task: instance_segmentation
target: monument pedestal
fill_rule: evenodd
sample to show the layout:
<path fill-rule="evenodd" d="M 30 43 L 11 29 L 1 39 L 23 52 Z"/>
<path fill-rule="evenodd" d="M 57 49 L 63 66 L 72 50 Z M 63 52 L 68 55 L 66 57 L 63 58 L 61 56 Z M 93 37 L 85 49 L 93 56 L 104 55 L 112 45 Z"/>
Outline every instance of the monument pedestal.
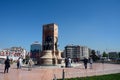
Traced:
<path fill-rule="evenodd" d="M 57 65 L 57 59 L 54 55 L 53 58 L 53 65 Z"/>
<path fill-rule="evenodd" d="M 52 52 L 52 50 L 47 50 L 43 51 L 43 53 L 44 54 L 41 58 L 41 62 L 43 62 L 40 64 L 45 65 L 53 65 Z"/>

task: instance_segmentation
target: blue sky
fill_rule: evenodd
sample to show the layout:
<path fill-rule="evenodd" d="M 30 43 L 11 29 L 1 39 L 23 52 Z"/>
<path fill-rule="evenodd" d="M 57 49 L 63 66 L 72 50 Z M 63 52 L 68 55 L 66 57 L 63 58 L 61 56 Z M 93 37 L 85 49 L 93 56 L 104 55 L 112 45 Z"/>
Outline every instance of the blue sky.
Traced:
<path fill-rule="evenodd" d="M 59 50 L 63 50 L 66 45 L 71 44 L 77 45 L 88 46 L 89 48 L 102 51 L 106 50 L 111 51 L 120 51 L 120 1 L 118 0 L 0 0 L 0 49 L 7 48 L 14 46 L 19 46 L 23 47 L 28 50 L 30 49 L 30 45 L 35 41 L 40 41 L 38 42 L 42 43 L 42 25 L 45 24 L 54 23 L 58 24 L 59 30 Z"/>

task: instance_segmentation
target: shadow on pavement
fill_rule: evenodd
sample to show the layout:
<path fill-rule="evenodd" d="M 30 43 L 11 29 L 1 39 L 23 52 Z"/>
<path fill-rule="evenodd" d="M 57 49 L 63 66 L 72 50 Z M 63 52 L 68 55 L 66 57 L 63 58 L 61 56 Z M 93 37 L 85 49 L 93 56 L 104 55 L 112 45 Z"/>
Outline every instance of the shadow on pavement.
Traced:
<path fill-rule="evenodd" d="M 4 72 L 0 72 L 0 74 L 4 74 Z"/>

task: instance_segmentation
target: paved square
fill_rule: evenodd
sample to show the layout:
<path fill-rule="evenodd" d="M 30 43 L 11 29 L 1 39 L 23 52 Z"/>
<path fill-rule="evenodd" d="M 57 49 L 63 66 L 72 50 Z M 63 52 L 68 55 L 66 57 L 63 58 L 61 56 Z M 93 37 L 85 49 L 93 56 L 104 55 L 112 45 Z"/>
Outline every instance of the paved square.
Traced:
<path fill-rule="evenodd" d="M 62 78 L 63 69 L 64 69 L 65 74 L 65 78 L 78 77 L 82 77 L 96 75 L 108 74 L 113 73 L 120 73 L 120 65 L 116 64 L 110 64 L 94 63 L 93 65 L 93 69 L 89 69 L 89 63 L 88 65 L 88 69 L 85 70 L 82 63 L 80 64 L 71 64 L 76 66 L 72 67 L 72 68 L 61 68 L 57 66 L 43 67 L 38 66 L 31 69 L 33 70 L 30 71 L 29 72 L 27 67 L 23 67 L 22 69 L 18 69 L 16 68 L 16 64 L 11 65 L 9 72 L 10 73 L 5 73 L 5 74 L 3 73 L 4 69 L 4 65 L 0 64 L 0 80 L 53 80 L 53 78 Z"/>

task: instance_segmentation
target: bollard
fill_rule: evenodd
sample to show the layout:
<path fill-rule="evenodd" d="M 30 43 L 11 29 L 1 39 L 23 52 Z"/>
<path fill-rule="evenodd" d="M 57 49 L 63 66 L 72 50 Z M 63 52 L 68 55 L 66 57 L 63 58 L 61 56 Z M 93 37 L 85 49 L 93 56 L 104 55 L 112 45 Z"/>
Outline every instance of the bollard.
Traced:
<path fill-rule="evenodd" d="M 54 75 L 54 79 L 52 80 L 57 80 L 55 74 Z"/>
<path fill-rule="evenodd" d="M 65 73 L 63 68 L 62 79 L 63 80 L 65 80 Z"/>

